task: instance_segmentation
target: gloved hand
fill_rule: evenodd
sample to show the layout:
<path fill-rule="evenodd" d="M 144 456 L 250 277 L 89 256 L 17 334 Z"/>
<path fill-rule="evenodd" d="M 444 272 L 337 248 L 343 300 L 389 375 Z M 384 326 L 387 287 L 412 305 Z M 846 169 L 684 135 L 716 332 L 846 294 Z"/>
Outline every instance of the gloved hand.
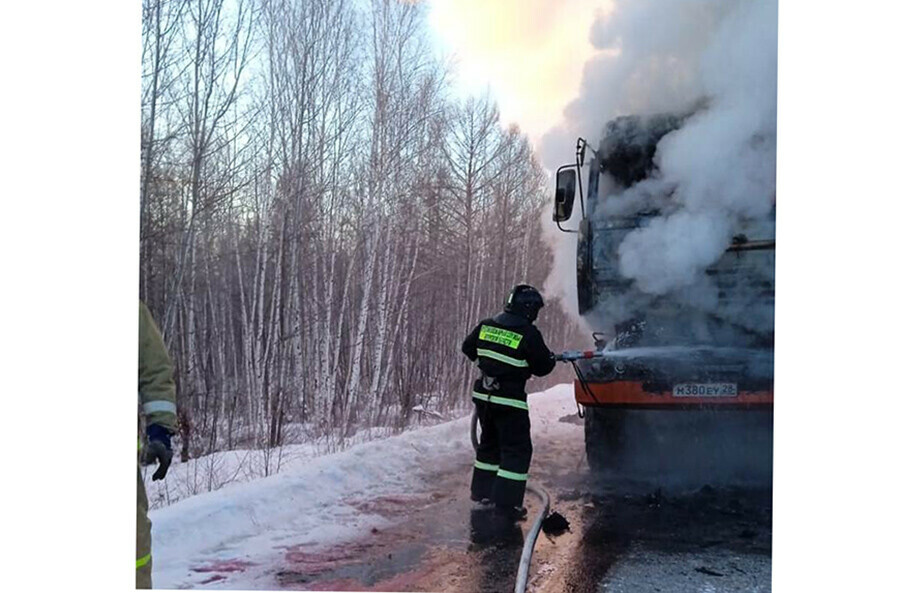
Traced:
<path fill-rule="evenodd" d="M 152 476 L 153 481 L 161 480 L 165 477 L 172 460 L 173 454 L 171 446 L 171 439 L 169 431 L 165 428 L 156 424 L 152 424 L 147 427 L 147 445 L 144 447 L 142 456 L 144 464 L 149 465 L 158 462 L 159 466 Z"/>

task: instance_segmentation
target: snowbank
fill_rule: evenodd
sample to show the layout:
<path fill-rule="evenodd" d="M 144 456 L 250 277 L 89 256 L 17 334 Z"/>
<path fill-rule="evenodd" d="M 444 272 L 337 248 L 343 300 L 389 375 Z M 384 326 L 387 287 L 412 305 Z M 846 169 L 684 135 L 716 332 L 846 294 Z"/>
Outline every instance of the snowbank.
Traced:
<path fill-rule="evenodd" d="M 359 444 L 341 452 L 310 458 L 297 453 L 277 475 L 226 486 L 217 491 L 198 494 L 149 513 L 153 524 L 154 586 L 176 588 L 199 586 L 215 588 L 216 583 L 203 584 L 206 574 L 195 569 L 223 562 L 242 561 L 240 580 L 229 579 L 225 588 L 273 588 L 272 571 L 287 546 L 328 545 L 348 540 L 389 523 L 389 519 L 370 512 L 357 501 L 377 497 L 428 493 L 429 477 L 458 474 L 460 480 L 468 481 L 472 457 L 468 417 L 433 426 L 417 429 L 386 439 Z M 538 441 L 559 425 L 558 417 L 575 412 L 571 385 L 560 385 L 530 396 L 533 438 Z"/>
<path fill-rule="evenodd" d="M 146 487 L 151 509 L 158 509 L 201 493 L 211 492 L 238 483 L 247 482 L 278 474 L 286 470 L 304 465 L 312 459 L 363 443 L 391 437 L 398 432 L 386 427 L 374 427 L 357 432 L 339 446 L 326 438 L 300 444 L 290 444 L 268 450 L 256 450 L 238 449 L 217 452 L 181 463 L 177 455 L 164 481 L 152 482 L 149 478 L 156 466 L 143 469 Z M 435 424 L 433 413 L 426 413 L 427 427 Z M 406 430 L 417 430 L 424 426 L 416 426 Z M 453 416 L 459 417 L 467 412 L 459 412 Z"/>

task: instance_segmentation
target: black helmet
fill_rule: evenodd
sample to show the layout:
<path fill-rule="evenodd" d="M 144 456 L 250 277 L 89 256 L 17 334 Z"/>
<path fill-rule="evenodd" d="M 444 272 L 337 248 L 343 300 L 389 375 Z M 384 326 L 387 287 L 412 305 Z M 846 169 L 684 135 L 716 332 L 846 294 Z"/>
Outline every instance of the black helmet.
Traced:
<path fill-rule="evenodd" d="M 539 311 L 544 305 L 543 299 L 537 289 L 529 285 L 521 284 L 514 287 L 508 296 L 504 310 L 507 312 L 523 316 L 530 321 L 535 321 L 538 315 Z"/>

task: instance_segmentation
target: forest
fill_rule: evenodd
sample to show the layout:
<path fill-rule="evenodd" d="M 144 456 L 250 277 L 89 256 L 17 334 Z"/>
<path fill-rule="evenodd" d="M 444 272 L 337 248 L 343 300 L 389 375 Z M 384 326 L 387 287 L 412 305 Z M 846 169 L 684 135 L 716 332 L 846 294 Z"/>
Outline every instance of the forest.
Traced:
<path fill-rule="evenodd" d="M 468 414 L 474 367 L 459 351 L 461 340 L 478 320 L 499 311 L 511 286 L 522 281 L 542 288 L 553 258 L 540 233 L 550 198 L 548 175 L 539 164 L 528 138 L 514 126 L 503 126 L 491 95 L 462 96 L 454 90 L 452 60 L 437 54 L 428 38 L 425 4 L 398 0 L 144 0 L 141 80 L 140 293 L 160 327 L 177 371 L 181 461 L 227 449 L 270 449 L 324 438 L 336 448 L 363 427 L 386 427 L 394 432 L 429 417 Z M 538 322 L 551 349 L 562 349 L 575 330 L 556 302 L 548 302 Z"/>

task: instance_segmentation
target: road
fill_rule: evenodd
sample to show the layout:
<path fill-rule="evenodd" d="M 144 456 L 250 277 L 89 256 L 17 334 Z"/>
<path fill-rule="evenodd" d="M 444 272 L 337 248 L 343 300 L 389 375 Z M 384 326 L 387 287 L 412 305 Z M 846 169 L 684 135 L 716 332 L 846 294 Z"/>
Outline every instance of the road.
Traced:
<path fill-rule="evenodd" d="M 771 489 L 699 487 L 677 491 L 656 488 L 653 484 L 616 485 L 591 476 L 585 464 L 579 439 L 558 438 L 534 444 L 542 448 L 540 459 L 565 460 L 559 464 L 537 463 L 532 470 L 532 478 L 546 488 L 553 499 L 553 508 L 571 521 L 570 531 L 557 537 L 540 536 L 533 559 L 528 590 L 535 593 L 771 591 Z M 286 590 L 365 591 L 431 591 L 501 593 L 512 592 L 522 543 L 533 518 L 514 526 L 496 522 L 490 513 L 473 511 L 467 495 L 468 464 L 435 479 L 431 495 L 384 497 L 358 502 L 366 510 L 392 519 L 391 525 L 357 540 L 327 549 L 287 548 L 276 573 L 278 585 Z M 530 497 L 526 502 L 534 515 L 539 503 Z M 570 416 L 561 421 L 578 422 Z"/>

